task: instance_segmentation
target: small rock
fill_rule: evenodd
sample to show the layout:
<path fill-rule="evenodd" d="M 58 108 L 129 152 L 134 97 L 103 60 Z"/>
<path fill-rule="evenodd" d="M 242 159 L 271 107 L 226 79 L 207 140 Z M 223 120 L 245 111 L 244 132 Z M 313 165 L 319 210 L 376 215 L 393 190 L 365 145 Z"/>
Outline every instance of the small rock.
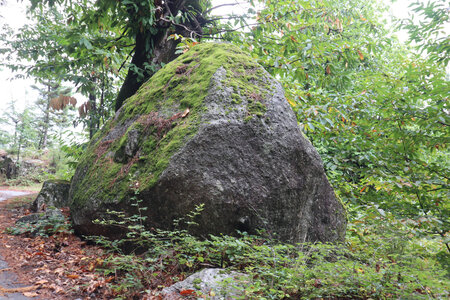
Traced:
<path fill-rule="evenodd" d="M 2 156 L 0 154 L 0 174 L 4 174 L 5 175 L 7 179 L 12 179 L 16 177 L 17 177 L 17 167 L 16 165 L 11 158 L 6 155 Z"/>
<path fill-rule="evenodd" d="M 69 206 L 68 201 L 70 185 L 70 182 L 63 180 L 49 180 L 44 182 L 43 186 L 40 192 L 32 204 L 31 210 L 37 212 L 44 211 L 46 207 L 54 207 L 59 208 Z"/>
<path fill-rule="evenodd" d="M 58 209 L 47 209 L 45 212 L 33 213 L 20 218 L 16 222 L 16 224 L 23 223 L 34 225 L 43 222 L 47 222 L 47 224 L 54 223 L 63 223 L 65 222 L 65 218 L 61 211 Z M 39 226 L 35 226 L 34 228 L 29 231 L 32 236 L 34 236 L 38 234 L 40 229 Z"/>
<path fill-rule="evenodd" d="M 228 271 L 224 269 L 215 269 L 209 268 L 196 273 L 188 277 L 184 280 L 176 283 L 169 287 L 164 288 L 161 293 L 164 298 L 162 299 L 180 299 L 180 297 L 189 293 L 195 294 L 198 296 L 205 295 L 210 297 L 207 298 L 213 300 L 226 299 L 234 299 L 242 295 L 242 291 L 236 287 L 239 286 L 243 286 L 248 275 L 233 271 Z"/>

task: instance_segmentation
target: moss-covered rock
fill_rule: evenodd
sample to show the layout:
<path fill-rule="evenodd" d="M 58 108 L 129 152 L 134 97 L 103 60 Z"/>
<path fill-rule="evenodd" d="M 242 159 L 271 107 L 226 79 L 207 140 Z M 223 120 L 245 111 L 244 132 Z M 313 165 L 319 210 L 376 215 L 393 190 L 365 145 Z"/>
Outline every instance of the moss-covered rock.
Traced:
<path fill-rule="evenodd" d="M 83 234 L 99 234 L 113 235 L 118 232 L 114 229 L 92 224 L 92 220 L 105 216 L 106 209 L 123 210 L 133 214 L 131 203 L 136 195 L 148 209 L 146 213 L 148 227 L 170 228 L 174 219 L 184 216 L 198 204 L 205 203 L 205 210 L 197 220 L 200 225 L 195 232 L 200 235 L 224 233 L 229 234 L 235 233 L 236 229 L 254 232 L 258 229 L 265 229 L 277 235 L 280 239 L 293 242 L 314 240 L 331 241 L 342 239 L 346 223 L 343 207 L 336 199 L 324 173 L 322 163 L 315 149 L 300 133 L 295 117 L 285 98 L 281 86 L 245 53 L 231 44 L 199 44 L 161 69 L 130 98 L 117 113 L 94 138 L 84 155 L 72 180 L 70 194 L 73 222 L 77 231 Z"/>
<path fill-rule="evenodd" d="M 47 207 L 48 208 L 53 207 L 58 208 L 67 207 L 69 204 L 69 196 L 70 182 L 65 180 L 48 180 L 43 183 L 42 188 L 36 198 L 33 202 L 31 208 L 32 211 L 37 212 L 45 211 Z"/>

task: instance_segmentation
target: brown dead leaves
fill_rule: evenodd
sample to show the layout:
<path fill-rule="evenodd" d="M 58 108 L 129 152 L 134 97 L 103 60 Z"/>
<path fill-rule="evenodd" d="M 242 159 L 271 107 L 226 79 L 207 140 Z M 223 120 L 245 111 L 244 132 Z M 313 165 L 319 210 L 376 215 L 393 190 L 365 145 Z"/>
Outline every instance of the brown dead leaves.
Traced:
<path fill-rule="evenodd" d="M 73 299 L 77 298 L 88 299 L 92 293 L 96 294 L 95 299 L 107 299 L 109 280 L 95 272 L 97 267 L 102 264 L 103 251 L 96 247 L 87 245 L 76 236 L 66 233 L 58 234 L 47 238 L 41 237 L 11 236 L 5 233 L 5 229 L 14 225 L 15 220 L 21 216 L 26 210 L 14 208 L 12 209 L 6 208 L 8 203 L 1 202 L 0 207 L 0 254 L 7 262 L 9 266 L 8 272 L 12 272 L 17 275 L 21 284 L 27 287 L 14 289 L 7 289 L 0 287 L 0 294 L 15 293 L 22 293 L 28 297 L 38 297 L 42 299 Z"/>

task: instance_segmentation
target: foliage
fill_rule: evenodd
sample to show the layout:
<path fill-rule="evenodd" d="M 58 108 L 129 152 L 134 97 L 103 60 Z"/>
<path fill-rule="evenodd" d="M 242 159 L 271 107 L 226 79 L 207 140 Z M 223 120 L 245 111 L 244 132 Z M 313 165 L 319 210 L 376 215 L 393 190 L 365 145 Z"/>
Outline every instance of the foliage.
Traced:
<path fill-rule="evenodd" d="M 34 236 L 40 236 L 47 237 L 52 235 L 61 234 L 67 234 L 72 232 L 70 221 L 61 214 L 53 211 L 49 208 L 46 212 L 42 212 L 35 221 L 20 221 L 15 224 L 15 226 L 7 228 L 7 233 L 14 235 L 19 235 L 26 234 Z"/>
<path fill-rule="evenodd" d="M 42 6 L 40 10 L 33 10 L 29 13 L 36 23 L 25 25 L 17 33 L 6 27 L 0 37 L 5 46 L 0 52 L 5 54 L 5 66 L 14 71 L 21 71 L 27 76 L 31 76 L 43 81 L 60 82 L 64 81 L 72 83 L 76 87 L 77 91 L 88 97 L 89 101 L 81 105 L 80 116 L 93 135 L 105 119 L 109 118 L 109 113 L 116 90 L 115 80 L 117 79 L 118 70 L 126 51 L 129 51 L 129 47 L 118 48 L 114 42 L 115 34 L 114 29 L 95 30 L 83 24 L 83 14 L 89 3 L 82 5 L 75 5 L 69 9 L 54 6 L 50 8 Z"/>
<path fill-rule="evenodd" d="M 450 60 L 450 40 L 444 26 L 448 25 L 450 17 L 448 3 L 444 0 L 436 0 L 434 1 L 429 1 L 426 3 L 419 1 L 415 2 L 409 5 L 414 13 L 408 20 L 403 20 L 402 27 L 408 31 L 410 36 L 410 40 L 416 43 L 416 45 L 422 52 L 426 52 L 431 61 L 447 66 Z"/>
<path fill-rule="evenodd" d="M 256 13 L 256 24 L 247 25 L 252 30 L 227 33 L 222 36 L 251 51 L 252 55 L 273 75 L 280 79 L 286 91 L 286 96 L 296 113 L 301 127 L 321 154 L 330 180 L 339 196 L 349 207 L 377 206 L 396 215 L 398 219 L 408 223 L 419 238 L 426 236 L 440 240 L 450 253 L 448 242 L 449 222 L 448 184 L 449 156 L 446 140 L 449 134 L 448 109 L 448 97 L 449 83 L 443 64 L 433 64 L 440 57 L 447 57 L 446 38 L 439 39 L 440 47 L 427 48 L 430 53 L 429 59 L 423 58 L 408 49 L 391 36 L 381 20 L 384 8 L 375 1 L 288 1 L 266 1 L 263 9 Z M 425 6 L 417 4 L 417 10 L 423 12 L 431 23 L 416 27 L 408 27 L 415 37 L 433 37 L 448 17 L 439 2 Z"/>
<path fill-rule="evenodd" d="M 179 278 L 196 271 L 205 266 L 233 269 L 244 273 L 253 279 L 236 286 L 242 293 L 242 299 L 277 299 L 288 298 L 301 299 L 324 298 L 350 298 L 354 299 L 377 298 L 443 298 L 447 293 L 448 275 L 430 253 L 426 255 L 427 250 L 433 249 L 432 245 L 419 243 L 414 240 L 405 240 L 403 236 L 411 234 L 410 230 L 390 215 L 381 216 L 375 207 L 357 222 L 365 224 L 364 231 L 355 223 L 351 225 L 346 243 L 338 245 L 320 244 L 290 245 L 243 233 L 238 238 L 227 236 L 211 236 L 206 240 L 197 238 L 189 234 L 189 230 L 179 228 L 181 220 L 175 220 L 178 229 L 171 231 L 155 229 L 147 230 L 142 225 L 144 208 L 140 207 L 141 201 L 136 198 L 134 204 L 137 208 L 137 214 L 129 216 L 121 212 L 111 212 L 111 219 L 99 221 L 103 225 L 118 226 L 121 230 L 127 229 L 128 233 L 124 239 L 112 241 L 101 237 L 93 238 L 109 251 L 98 270 L 105 276 L 115 276 L 110 285 L 114 294 L 119 298 L 141 297 L 151 290 L 156 290 L 163 282 L 166 286 L 168 278 Z M 196 226 L 195 218 L 203 208 L 198 207 L 183 220 L 190 226 Z"/>

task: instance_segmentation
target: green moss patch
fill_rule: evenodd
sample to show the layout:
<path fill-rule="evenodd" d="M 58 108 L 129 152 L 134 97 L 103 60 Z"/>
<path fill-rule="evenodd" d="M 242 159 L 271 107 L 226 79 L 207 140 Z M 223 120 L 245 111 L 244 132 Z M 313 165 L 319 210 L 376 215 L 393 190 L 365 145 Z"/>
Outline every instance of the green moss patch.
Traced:
<path fill-rule="evenodd" d="M 78 185 L 72 200 L 80 204 L 95 195 L 95 199 L 106 202 L 120 200 L 129 190 L 130 178 L 139 185 L 140 190 L 146 190 L 152 187 L 169 164 L 170 158 L 192 137 L 197 133 L 202 116 L 206 109 L 203 102 L 208 93 L 212 77 L 221 66 L 226 69 L 226 78 L 223 83 L 224 86 L 233 87 L 232 105 L 246 105 L 247 111 L 246 120 L 264 116 L 266 109 L 264 99 L 269 90 L 261 79 L 266 76 L 262 68 L 258 65 L 244 52 L 234 45 L 206 43 L 197 45 L 177 59 L 166 65 L 141 87 L 137 93 L 126 101 L 118 117 L 108 123 L 96 137 L 96 142 L 90 146 L 79 167 L 87 169 L 86 175 Z M 118 162 L 113 155 L 123 155 L 129 139 L 128 133 L 132 130 L 139 130 L 139 146 L 134 157 Z M 123 135 L 112 140 L 104 140 L 109 132 L 116 126 L 125 126 L 129 120 L 135 120 L 125 131 Z"/>

